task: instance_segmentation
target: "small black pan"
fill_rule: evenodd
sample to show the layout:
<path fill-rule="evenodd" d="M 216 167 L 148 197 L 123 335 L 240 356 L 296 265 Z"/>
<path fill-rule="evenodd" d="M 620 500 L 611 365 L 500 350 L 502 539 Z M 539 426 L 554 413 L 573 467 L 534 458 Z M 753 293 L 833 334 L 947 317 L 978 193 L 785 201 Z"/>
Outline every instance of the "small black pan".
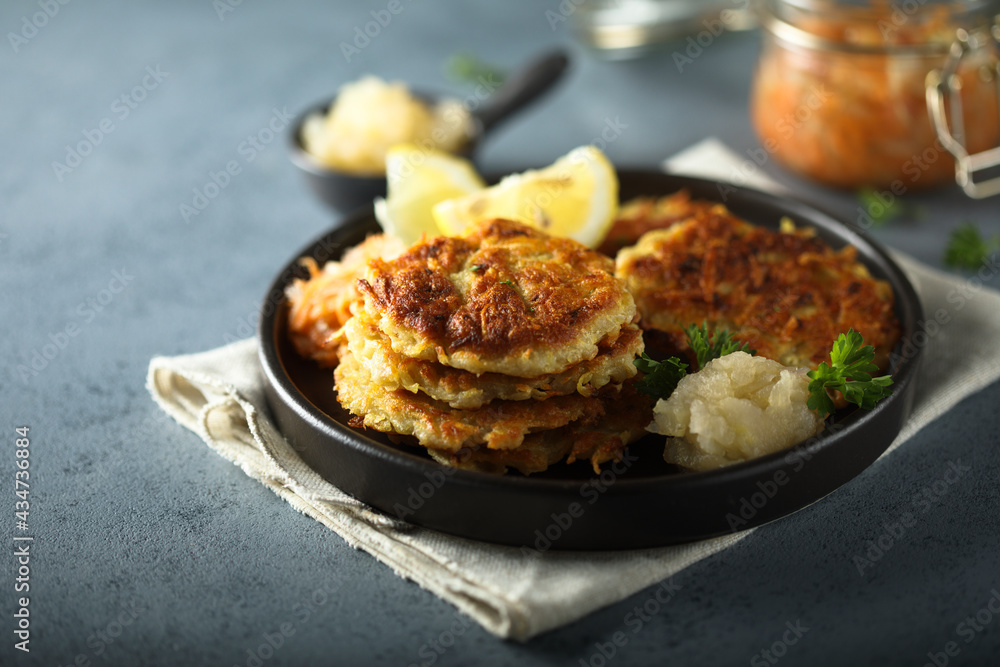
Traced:
<path fill-rule="evenodd" d="M 562 51 L 556 51 L 536 59 L 507 79 L 502 86 L 485 99 L 480 100 L 478 96 L 471 96 L 466 103 L 472 118 L 472 132 L 461 155 L 472 159 L 478 147 L 493 129 L 542 96 L 561 78 L 569 63 L 568 56 Z M 304 176 L 311 190 L 334 211 L 345 212 L 370 203 L 375 197 L 385 196 L 386 182 L 384 174 L 360 175 L 332 169 L 323 165 L 303 147 L 301 129 L 305 119 L 315 114 L 325 115 L 335 100 L 335 96 L 312 105 L 299 114 L 290 126 L 289 137 L 290 159 Z M 416 92 L 415 94 L 429 104 L 433 104 L 445 96 Z"/>

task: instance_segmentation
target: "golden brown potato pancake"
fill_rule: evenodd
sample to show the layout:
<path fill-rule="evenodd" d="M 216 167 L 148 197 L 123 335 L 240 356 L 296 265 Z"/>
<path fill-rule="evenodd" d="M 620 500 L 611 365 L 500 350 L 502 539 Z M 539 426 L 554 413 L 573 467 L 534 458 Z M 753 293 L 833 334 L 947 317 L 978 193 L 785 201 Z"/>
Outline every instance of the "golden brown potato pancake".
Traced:
<path fill-rule="evenodd" d="M 546 400 L 493 401 L 477 409 L 455 409 L 424 394 L 400 390 L 390 391 L 373 382 L 367 370 L 351 353 L 346 353 L 333 373 L 339 402 L 356 417 L 351 424 L 403 435 L 412 435 L 425 447 L 456 452 L 464 448 L 484 445 L 490 449 L 517 449 L 529 433 L 554 430 L 581 419 L 593 420 L 605 414 L 604 403 L 599 396 L 586 397 L 578 394 L 552 397 Z"/>
<path fill-rule="evenodd" d="M 708 210 L 715 206 L 715 202 L 705 200 L 691 199 L 690 193 L 683 189 L 672 194 L 661 197 L 639 197 L 631 199 L 621 205 L 615 220 L 612 226 L 598 250 L 607 255 L 614 257 L 620 249 L 635 244 L 646 232 L 664 228 Z"/>
<path fill-rule="evenodd" d="M 408 357 L 433 361 L 475 373 L 491 372 L 530 378 L 564 371 L 568 366 L 596 357 L 602 342 L 614 342 L 623 326 L 634 320 L 635 303 L 623 284 L 615 278 L 612 260 L 571 240 L 551 237 L 522 224 L 500 219 L 481 223 L 462 238 L 439 237 L 422 240 L 393 261 L 371 260 L 366 277 L 357 283 L 364 300 L 364 310 L 391 341 L 393 350 Z"/>
<path fill-rule="evenodd" d="M 796 229 L 788 222 L 780 232 L 756 226 L 735 217 L 723 205 L 716 205 L 668 228 L 646 233 L 635 246 L 622 249 L 617 256 L 616 275 L 623 280 L 636 300 L 643 328 L 664 331 L 663 339 L 678 352 L 688 352 L 683 328 L 706 321 L 711 329 L 726 329 L 761 355 L 789 365 L 814 367 L 828 358 L 831 345 L 839 334 L 855 328 L 876 350 L 876 363 L 883 367 L 901 332 L 893 310 L 894 297 L 889 283 L 874 279 L 856 257 L 856 249 L 849 245 L 835 251 L 808 229 Z"/>
<path fill-rule="evenodd" d="M 540 472 L 557 462 L 589 459 L 595 471 L 600 472 L 600 463 L 619 458 L 627 445 L 645 434 L 645 425 L 652 420 L 652 403 L 627 383 L 621 387 L 610 385 L 589 398 L 576 394 L 552 397 L 546 400 L 493 401 L 477 409 L 456 409 L 422 394 L 401 390 L 388 391 L 372 381 L 365 368 L 348 351 L 335 371 L 335 381 L 340 403 L 354 415 L 350 425 L 411 437 L 437 461 L 462 468 L 503 473 L 510 466 L 525 474 Z"/>
<path fill-rule="evenodd" d="M 365 366 L 373 381 L 388 390 L 404 389 L 414 392 L 419 391 L 454 408 L 475 409 L 495 399 L 508 400 L 542 400 L 555 396 L 577 393 L 588 396 L 609 383 L 619 384 L 638 373 L 632 361 L 643 351 L 642 333 L 634 323 L 624 328 L 611 344 L 600 343 L 597 357 L 574 364 L 563 371 L 530 378 L 493 373 L 475 374 L 431 361 L 410 358 L 392 351 L 390 340 L 377 328 L 365 311 L 348 320 L 344 330 L 348 347 L 359 363 Z"/>
<path fill-rule="evenodd" d="M 429 449 L 428 453 L 436 460 L 447 465 L 484 472 L 503 473 L 508 468 L 513 468 L 524 474 L 538 473 L 565 459 L 566 463 L 588 459 L 595 473 L 600 473 L 600 464 L 620 459 L 628 445 L 647 434 L 645 427 L 652 419 L 652 400 L 634 390 L 633 382 L 625 382 L 619 391 L 601 391 L 602 409 L 600 414 L 589 415 L 562 428 L 528 434 L 519 448 L 498 450 L 482 446 L 465 448 L 457 452 Z"/>

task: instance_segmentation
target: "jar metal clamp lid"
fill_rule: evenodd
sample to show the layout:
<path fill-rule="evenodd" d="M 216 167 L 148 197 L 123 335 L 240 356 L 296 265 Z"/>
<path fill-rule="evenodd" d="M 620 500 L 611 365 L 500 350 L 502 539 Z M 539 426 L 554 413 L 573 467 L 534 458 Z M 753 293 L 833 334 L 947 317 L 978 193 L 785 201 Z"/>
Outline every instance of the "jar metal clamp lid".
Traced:
<path fill-rule="evenodd" d="M 956 39 L 950 49 L 943 67 L 929 72 L 926 79 L 926 99 L 929 113 L 940 142 L 956 160 L 956 181 L 968 196 L 977 199 L 1000 194 L 1000 176 L 976 181 L 976 175 L 1000 166 L 1000 145 L 971 155 L 968 151 L 965 142 L 965 129 L 962 122 L 963 114 L 963 104 L 960 92 L 961 80 L 957 74 L 958 67 L 963 58 L 977 49 L 986 48 L 992 43 L 1000 46 L 1000 15 L 996 15 L 991 28 L 970 32 L 962 28 L 957 30 Z M 1000 60 L 995 60 L 989 70 L 1000 101 Z M 949 125 L 948 112 L 951 118 Z"/>

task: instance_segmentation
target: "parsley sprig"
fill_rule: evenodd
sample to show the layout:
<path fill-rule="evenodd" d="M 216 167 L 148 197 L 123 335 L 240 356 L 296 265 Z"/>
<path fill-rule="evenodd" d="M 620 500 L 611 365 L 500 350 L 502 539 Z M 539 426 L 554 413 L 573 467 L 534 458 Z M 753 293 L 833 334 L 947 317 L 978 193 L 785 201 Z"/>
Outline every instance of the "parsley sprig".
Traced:
<path fill-rule="evenodd" d="M 871 187 L 865 187 L 858 191 L 857 196 L 863 209 L 875 227 L 880 227 L 901 216 L 908 216 L 918 220 L 926 216 L 925 207 L 906 204 L 901 196 L 897 196 L 890 192 L 881 192 Z"/>
<path fill-rule="evenodd" d="M 755 350 L 748 349 L 748 345 L 734 339 L 729 331 L 724 329 L 716 332 L 711 336 L 708 330 L 707 321 L 703 321 L 702 327 L 692 324 L 685 330 L 690 347 L 695 353 L 699 369 L 704 368 L 709 361 L 737 351 L 742 351 L 755 354 Z"/>
<path fill-rule="evenodd" d="M 871 374 L 879 369 L 874 362 L 874 346 L 864 344 L 862 335 L 851 329 L 845 334 L 841 334 L 831 346 L 830 363 L 822 362 L 817 369 L 808 372 L 810 396 L 806 405 L 824 417 L 834 412 L 836 408 L 831 396 L 832 391 L 840 391 L 847 401 L 866 409 L 872 409 L 879 400 L 891 394 L 892 378 L 888 375 L 873 378 Z M 682 378 L 688 374 L 688 365 L 675 356 L 658 362 L 644 353 L 633 362 L 645 376 L 636 384 L 639 391 L 655 399 L 668 399 Z M 693 324 L 685 329 L 689 345 L 696 355 L 699 371 L 711 360 L 739 351 L 755 354 L 746 344 L 734 339 L 728 330 L 721 330 L 711 335 L 706 322 L 699 326 Z"/>
<path fill-rule="evenodd" d="M 472 52 L 459 52 L 450 56 L 445 64 L 445 70 L 448 77 L 455 81 L 469 83 L 479 83 L 484 80 L 500 85 L 507 76 L 503 69 L 487 63 Z"/>
<path fill-rule="evenodd" d="M 962 268 L 970 270 L 976 270 L 983 264 L 990 255 L 1000 249 L 1000 235 L 987 239 L 983 237 L 978 227 L 973 222 L 966 222 L 952 231 L 943 259 L 945 265 L 955 268 Z"/>
<path fill-rule="evenodd" d="M 902 214 L 903 210 L 901 199 L 896 198 L 887 205 L 884 200 L 879 199 L 879 192 L 869 186 L 858 191 L 857 195 L 860 202 L 876 227 L 883 225 Z"/>
<path fill-rule="evenodd" d="M 633 362 L 645 375 L 637 384 L 638 390 L 656 399 L 669 398 L 682 378 L 687 374 L 688 365 L 675 356 L 659 362 L 644 353 Z M 708 329 L 707 320 L 701 326 L 692 323 L 685 331 L 689 345 L 695 354 L 699 370 L 713 359 L 738 351 L 743 351 L 755 354 L 746 344 L 734 339 L 728 330 L 721 330 L 711 334 Z"/>
<path fill-rule="evenodd" d="M 678 357 L 673 356 L 661 362 L 650 358 L 645 352 L 639 357 L 634 360 L 635 366 L 646 375 L 636 384 L 639 391 L 655 399 L 668 398 L 673 392 L 682 378 L 687 374 L 688 365 L 680 361 Z"/>
<path fill-rule="evenodd" d="M 810 394 L 807 405 L 824 417 L 835 411 L 835 406 L 830 396 L 830 391 L 840 391 L 848 402 L 856 404 L 865 409 L 872 409 L 877 401 L 891 394 L 889 387 L 892 383 L 891 376 L 872 377 L 871 373 L 879 369 L 872 361 L 874 357 L 874 347 L 870 345 L 863 345 L 863 337 L 852 329 L 845 334 L 841 334 L 832 346 L 830 356 L 831 363 L 822 362 L 817 369 L 809 372 L 808 376 L 811 380 L 808 387 Z"/>

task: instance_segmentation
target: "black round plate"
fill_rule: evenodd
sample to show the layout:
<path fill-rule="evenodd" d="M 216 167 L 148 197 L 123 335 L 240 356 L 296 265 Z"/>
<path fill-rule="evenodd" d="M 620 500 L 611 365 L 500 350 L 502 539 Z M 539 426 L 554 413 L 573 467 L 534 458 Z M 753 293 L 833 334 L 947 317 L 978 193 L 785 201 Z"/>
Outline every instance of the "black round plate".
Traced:
<path fill-rule="evenodd" d="M 346 217 L 339 225 L 297 253 L 275 279 L 266 298 L 259 330 L 259 354 L 267 384 L 267 400 L 280 429 L 309 466 L 338 488 L 388 515 L 449 534 L 533 550 L 605 550 L 647 548 L 692 541 L 746 529 L 785 516 L 820 499 L 855 477 L 886 450 L 909 413 L 918 354 L 893 354 L 894 393 L 870 411 L 849 408 L 835 415 L 833 424 L 812 440 L 758 459 L 708 472 L 682 472 L 662 460 L 663 436 L 649 436 L 631 446 L 625 459 L 595 475 L 588 463 L 560 464 L 541 474 L 499 476 L 452 469 L 432 461 L 419 447 L 393 443 L 381 433 L 352 428 L 334 396 L 332 373 L 297 355 L 285 334 L 287 315 L 284 289 L 301 271 L 297 259 L 309 255 L 322 265 L 378 229 L 370 206 Z M 905 276 L 878 244 L 817 209 L 793 200 L 705 180 L 654 172 L 621 170 L 619 174 L 622 201 L 638 195 L 665 195 L 686 187 L 695 198 L 723 201 L 739 217 L 775 229 L 784 215 L 812 228 L 834 248 L 852 243 L 873 275 L 892 284 L 904 341 L 910 339 L 921 316 L 918 298 Z"/>

